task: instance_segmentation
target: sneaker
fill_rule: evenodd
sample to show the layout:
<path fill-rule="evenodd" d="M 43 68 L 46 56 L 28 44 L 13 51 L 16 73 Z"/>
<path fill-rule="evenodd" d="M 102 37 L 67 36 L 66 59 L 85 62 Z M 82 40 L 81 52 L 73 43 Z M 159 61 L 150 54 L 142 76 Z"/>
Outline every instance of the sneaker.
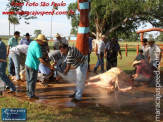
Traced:
<path fill-rule="evenodd" d="M 71 95 L 69 95 L 70 98 L 74 98 L 75 97 L 75 93 Z"/>
<path fill-rule="evenodd" d="M 79 100 L 75 98 L 74 98 L 70 101 L 73 102 L 78 102 L 82 100 Z"/>
<path fill-rule="evenodd" d="M 10 87 L 6 86 L 5 85 L 5 89 L 10 89 Z"/>

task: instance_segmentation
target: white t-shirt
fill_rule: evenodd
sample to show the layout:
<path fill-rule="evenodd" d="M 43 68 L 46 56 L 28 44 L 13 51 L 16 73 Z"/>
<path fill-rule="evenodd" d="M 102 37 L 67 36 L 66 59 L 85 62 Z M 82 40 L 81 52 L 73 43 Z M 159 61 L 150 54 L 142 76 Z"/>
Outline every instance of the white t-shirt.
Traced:
<path fill-rule="evenodd" d="M 22 53 L 26 55 L 27 55 L 28 45 L 18 45 L 15 47 L 11 48 L 10 52 L 11 51 L 12 51 L 17 54 L 20 55 L 20 53 Z"/>
<path fill-rule="evenodd" d="M 143 49 L 143 54 L 146 60 L 147 58 L 148 60 L 149 50 L 149 45 L 146 45 L 145 48 L 142 44 L 141 46 L 142 51 Z"/>
<path fill-rule="evenodd" d="M 104 53 L 105 48 L 105 44 L 104 41 L 100 40 L 98 43 L 98 50 L 97 54 Z"/>
<path fill-rule="evenodd" d="M 152 61 L 160 60 L 160 55 L 161 51 L 160 47 L 154 44 L 152 47 L 149 47 L 149 53 L 151 62 Z"/>

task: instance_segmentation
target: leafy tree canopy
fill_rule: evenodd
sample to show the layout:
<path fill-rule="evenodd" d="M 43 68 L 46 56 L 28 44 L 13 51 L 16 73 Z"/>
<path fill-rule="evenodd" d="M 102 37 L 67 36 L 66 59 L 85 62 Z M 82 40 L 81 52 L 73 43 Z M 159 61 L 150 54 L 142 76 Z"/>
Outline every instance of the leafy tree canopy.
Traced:
<path fill-rule="evenodd" d="M 135 31 L 140 25 L 141 24 L 150 23 L 155 27 L 163 27 L 163 0 L 92 0 L 91 4 L 90 21 L 90 25 L 91 33 L 95 35 L 98 39 L 99 35 L 103 34 L 109 37 L 114 37 L 120 35 L 121 33 L 128 34 Z M 73 10 L 76 12 L 75 15 L 68 15 L 68 18 L 71 19 L 72 29 L 73 31 L 70 32 L 74 32 L 74 28 L 77 32 L 77 29 L 79 21 L 79 14 L 77 10 L 77 3 L 71 3 L 68 8 L 68 11 Z"/>

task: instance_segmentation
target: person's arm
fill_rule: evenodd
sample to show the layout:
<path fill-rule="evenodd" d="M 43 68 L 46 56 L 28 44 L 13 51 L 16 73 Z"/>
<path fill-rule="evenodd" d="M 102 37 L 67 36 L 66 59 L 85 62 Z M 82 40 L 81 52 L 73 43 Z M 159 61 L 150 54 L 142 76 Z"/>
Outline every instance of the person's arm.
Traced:
<path fill-rule="evenodd" d="M 106 59 L 107 51 L 105 47 L 104 56 Z"/>
<path fill-rule="evenodd" d="M 120 61 L 122 58 L 121 50 L 118 51 L 120 56 Z"/>
<path fill-rule="evenodd" d="M 7 48 L 7 56 L 8 58 L 10 47 L 10 45 L 8 45 Z"/>
<path fill-rule="evenodd" d="M 52 71 L 54 69 L 53 66 L 52 66 L 48 63 L 42 58 L 39 58 L 39 61 L 43 64 L 50 68 Z"/>
<path fill-rule="evenodd" d="M 69 71 L 71 67 L 71 64 L 67 64 L 66 68 L 63 73 L 64 75 L 68 75 L 67 74 Z"/>

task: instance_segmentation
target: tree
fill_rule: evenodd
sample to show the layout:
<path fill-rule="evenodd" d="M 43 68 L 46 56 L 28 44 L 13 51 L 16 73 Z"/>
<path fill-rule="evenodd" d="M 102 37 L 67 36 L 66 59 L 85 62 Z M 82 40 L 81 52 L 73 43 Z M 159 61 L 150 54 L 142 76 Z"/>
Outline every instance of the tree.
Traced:
<path fill-rule="evenodd" d="M 148 34 L 149 38 L 149 39 L 153 39 L 153 34 Z"/>
<path fill-rule="evenodd" d="M 103 34 L 109 37 L 113 37 L 118 35 L 121 33 L 127 34 L 133 32 L 138 28 L 141 23 L 145 23 L 147 22 L 151 23 L 154 27 L 163 27 L 163 20 L 162 16 L 163 12 L 162 6 L 163 8 L 163 1 L 161 0 L 99 0 L 92 0 L 91 4 L 90 19 L 90 32 L 98 38 L 99 36 Z M 72 8 L 76 13 L 74 16 L 68 15 L 68 18 L 72 19 L 71 20 L 72 28 L 76 29 L 78 25 L 79 19 L 77 11 L 77 3 L 73 3 L 69 5 L 68 10 L 69 12 Z"/>
<path fill-rule="evenodd" d="M 17 17 L 18 16 L 10 15 L 8 19 L 10 23 L 14 25 L 14 33 L 15 31 L 15 25 L 19 24 L 19 21 Z"/>
<path fill-rule="evenodd" d="M 34 34 L 36 37 L 43 32 L 40 30 L 34 30 Z"/>
<path fill-rule="evenodd" d="M 24 19 L 26 24 L 29 24 L 28 20 L 30 19 L 34 19 L 38 18 L 32 15 L 22 14 L 17 14 L 17 12 L 23 13 L 24 11 L 23 10 L 23 6 L 13 5 L 14 3 L 19 4 L 20 3 L 24 3 L 30 0 L 9 0 L 8 4 L 6 5 L 6 9 L 10 12 L 12 12 L 16 14 L 9 15 L 8 19 L 9 21 L 9 36 L 10 34 L 10 23 L 14 24 L 14 28 L 15 28 L 15 25 L 18 24 L 19 24 L 19 19 L 20 21 L 23 17 Z"/>
<path fill-rule="evenodd" d="M 163 32 L 161 32 L 159 36 L 157 36 L 156 40 L 158 41 L 162 41 L 163 43 Z"/>

